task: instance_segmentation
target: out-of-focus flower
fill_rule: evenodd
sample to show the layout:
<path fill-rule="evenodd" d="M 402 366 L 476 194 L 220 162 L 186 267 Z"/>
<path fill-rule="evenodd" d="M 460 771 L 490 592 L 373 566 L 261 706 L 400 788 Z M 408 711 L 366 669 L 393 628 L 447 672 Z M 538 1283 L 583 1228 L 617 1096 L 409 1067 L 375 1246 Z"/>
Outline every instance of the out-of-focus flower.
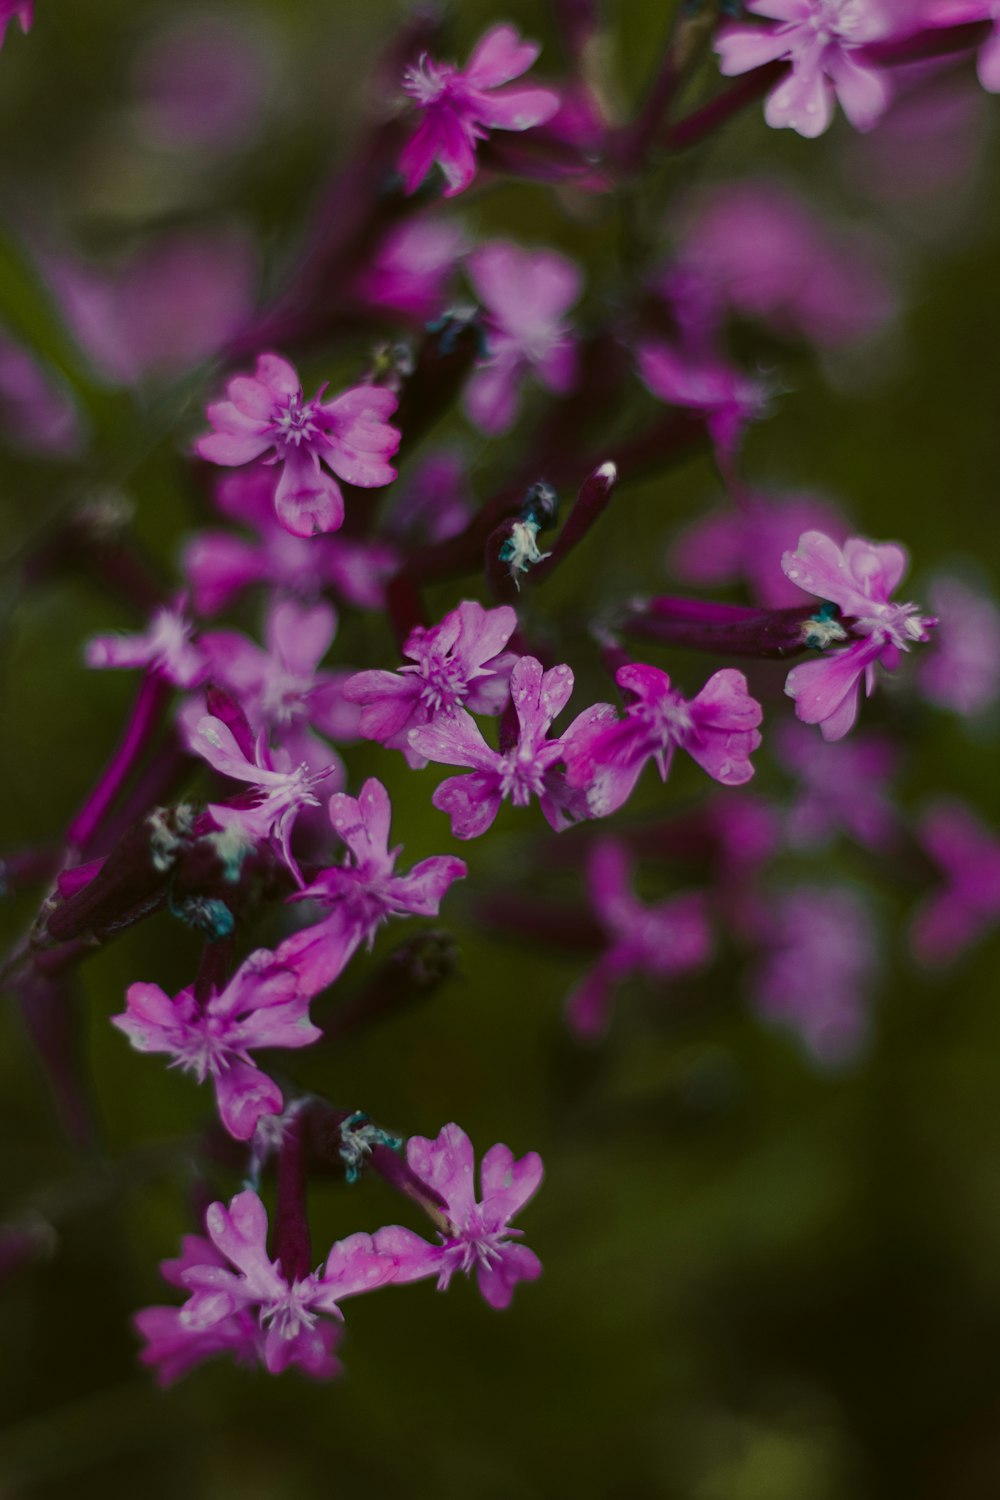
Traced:
<path fill-rule="evenodd" d="M 585 789 L 590 815 L 603 818 L 618 809 L 629 797 L 647 761 L 654 759 L 662 780 L 666 779 L 676 748 L 681 747 L 716 780 L 728 786 L 742 785 L 754 775 L 749 756 L 760 745 L 761 706 L 748 692 L 745 676 L 734 668 L 715 673 L 691 701 L 671 687 L 668 675 L 656 667 L 633 663 L 618 669 L 615 679 L 627 700 L 625 717 L 595 722 L 593 729 L 565 736 L 568 784 Z"/>
<path fill-rule="evenodd" d="M 55 383 L 31 355 L 5 334 L 0 334 L 0 421 L 5 437 L 18 447 L 52 458 L 72 457 L 80 450 L 82 430 L 75 406 L 67 393 Z"/>
<path fill-rule="evenodd" d="M 472 421 L 485 432 L 494 436 L 506 432 L 516 420 L 523 378 L 530 371 L 547 390 L 564 395 L 572 386 L 576 369 L 576 346 L 564 316 L 580 295 L 582 277 L 576 264 L 554 251 L 526 249 L 505 241 L 483 245 L 468 258 L 468 275 L 485 310 L 489 358 L 467 383 L 464 408 Z"/>
<path fill-rule="evenodd" d="M 923 0 L 920 10 L 920 24 L 924 26 L 950 26 L 987 20 L 993 23 L 993 32 L 980 47 L 977 58 L 977 73 L 983 88 L 990 92 L 1000 92 L 1000 0 Z"/>
<path fill-rule="evenodd" d="M 274 496 L 276 514 L 283 525 L 297 537 L 338 530 L 344 520 L 343 494 L 334 475 L 353 485 L 368 488 L 388 485 L 397 473 L 388 462 L 400 444 L 400 433 L 387 422 L 398 406 L 396 397 L 386 389 L 370 385 L 353 387 L 330 401 L 321 400 L 322 393 L 307 403 L 295 369 L 277 354 L 259 355 L 253 377 L 236 376 L 227 383 L 227 400 L 211 404 L 206 411 L 213 431 L 197 440 L 196 450 L 202 458 L 227 466 L 239 466 L 268 455 L 266 462 L 282 468 Z"/>
<path fill-rule="evenodd" d="M 361 706 L 360 733 L 391 748 L 402 749 L 410 765 L 417 769 L 427 764 L 426 758 L 410 743 L 410 730 L 440 719 L 449 719 L 469 713 L 500 714 L 508 702 L 510 673 L 517 657 L 504 649 L 518 621 L 510 605 L 487 610 L 475 601 L 464 601 L 435 627 L 416 627 L 406 641 L 403 653 L 411 662 L 396 673 L 377 670 L 361 672 L 350 678 L 343 689 L 346 700 Z"/>
<path fill-rule="evenodd" d="M 782 894 L 765 906 L 766 920 L 762 931 L 764 954 L 749 982 L 753 1006 L 765 1021 L 790 1028 L 818 1062 L 834 1066 L 845 1063 L 857 1054 L 869 1030 L 869 998 L 877 964 L 875 934 L 868 906 L 861 896 L 847 887 L 803 885 Z"/>
<path fill-rule="evenodd" d="M 294 536 L 275 519 L 273 502 L 274 480 L 269 468 L 256 466 L 225 476 L 215 490 L 217 507 L 236 523 L 255 529 L 259 539 L 252 541 L 229 531 L 209 530 L 198 533 L 184 547 L 182 565 L 197 613 L 206 616 L 218 615 L 246 589 L 263 582 L 301 600 L 313 601 L 328 587 L 348 603 L 367 610 L 383 607 L 385 584 L 398 565 L 398 551 L 387 542 L 326 535 L 309 538 Z"/>
<path fill-rule="evenodd" d="M 228 1207 L 214 1202 L 206 1212 L 207 1242 L 192 1236 L 180 1261 L 163 1266 L 167 1279 L 191 1292 L 183 1309 L 147 1308 L 135 1321 L 148 1342 L 142 1361 L 159 1367 L 161 1383 L 167 1383 L 215 1352 L 232 1352 L 244 1360 L 254 1357 L 273 1375 L 295 1365 L 314 1378 L 330 1379 L 341 1369 L 333 1353 L 340 1331 L 325 1318 L 342 1321 L 339 1302 L 392 1281 L 397 1265 L 390 1255 L 378 1253 L 369 1234 L 356 1234 L 333 1245 L 322 1270 L 291 1281 L 267 1252 L 267 1214 L 258 1196 L 249 1190 L 235 1196 Z"/>
<path fill-rule="evenodd" d="M 973 588 L 958 576 L 942 575 L 935 579 L 929 591 L 930 602 L 940 621 L 933 648 L 920 663 L 917 682 L 923 695 L 938 706 L 961 714 L 976 715 L 991 707 L 1000 695 L 1000 609 L 990 596 Z"/>
<path fill-rule="evenodd" d="M 662 344 L 643 344 L 636 351 L 641 378 L 652 393 L 665 402 L 702 413 L 723 470 L 730 468 L 748 425 L 763 414 L 768 396 L 762 383 L 747 376 L 721 356 L 694 353 Z"/>
<path fill-rule="evenodd" d="M 457 1270 L 469 1275 L 475 1270 L 481 1296 L 496 1310 L 508 1307 L 518 1282 L 538 1279 L 542 1266 L 534 1252 L 517 1242 L 523 1232 L 510 1227 L 510 1221 L 536 1193 L 543 1176 L 542 1160 L 534 1151 L 517 1160 L 507 1146 L 497 1143 L 483 1157 L 480 1170 L 481 1201 L 476 1202 L 474 1186 L 475 1155 L 469 1137 L 457 1124 L 448 1124 L 434 1140 L 412 1136 L 407 1143 L 407 1163 L 413 1173 L 444 1200 L 446 1207 L 433 1213 L 441 1222 L 440 1245 L 431 1245 L 409 1231 L 395 1227 L 378 1231 L 373 1238 L 376 1249 L 391 1254 L 397 1265 L 395 1280 L 408 1281 L 436 1275 L 439 1289 L 446 1289 Z"/>
<path fill-rule="evenodd" d="M 616 987 L 630 975 L 637 972 L 655 981 L 665 981 L 703 966 L 710 954 L 711 934 L 704 896 L 689 892 L 649 907 L 637 900 L 631 887 L 628 856 L 624 844 L 608 838 L 595 845 L 587 862 L 587 884 L 591 905 L 608 938 L 607 950 L 566 1000 L 567 1021 L 578 1036 L 591 1039 L 605 1031 Z"/>
<path fill-rule="evenodd" d="M 888 84 L 880 71 L 857 53 L 863 47 L 885 33 L 888 24 L 874 0 L 748 0 L 747 11 L 778 23 L 770 27 L 736 22 L 723 27 L 714 42 L 723 75 L 738 75 L 781 59 L 790 63 L 789 75 L 781 79 L 767 96 L 764 115 L 770 127 L 789 127 L 805 137 L 817 137 L 830 126 L 835 98 L 852 125 L 859 130 L 870 130 L 884 112 L 890 97 Z"/>
<path fill-rule="evenodd" d="M 230 16 L 191 13 L 172 18 L 168 25 L 147 40 L 136 60 L 133 71 L 139 131 L 156 146 L 168 150 L 228 151 L 245 145 L 261 128 L 268 91 L 273 80 L 273 38 L 264 39 Z"/>
<path fill-rule="evenodd" d="M 208 632 L 200 638 L 213 682 L 226 688 L 238 699 L 254 733 L 274 731 L 295 762 L 304 762 L 316 771 L 329 764 L 332 758 L 328 743 L 315 737 L 312 730 L 336 740 L 357 738 L 359 712 L 343 698 L 343 687 L 350 673 L 318 670 L 332 642 L 338 624 L 333 607 L 322 602 L 306 607 L 293 600 L 272 600 L 265 628 L 266 650 L 235 631 Z"/>
<path fill-rule="evenodd" d="M 387 530 L 392 536 L 414 537 L 426 542 L 442 541 L 462 531 L 472 516 L 467 480 L 467 459 L 455 449 L 443 449 L 431 453 L 410 473 L 401 494 L 394 501 L 387 523 Z"/>
<path fill-rule="evenodd" d="M 945 883 L 918 911 L 913 921 L 911 940 L 916 955 L 922 962 L 938 965 L 950 963 L 985 936 L 1000 921 L 1000 842 L 970 809 L 956 799 L 942 799 L 929 806 L 919 824 L 920 843 L 944 876 Z"/>
<path fill-rule="evenodd" d="M 247 234 L 236 226 L 195 232 L 177 231 L 151 239 L 113 271 L 64 260 L 50 266 L 50 277 L 69 324 L 98 371 L 109 381 L 130 384 L 149 377 L 167 377 L 185 372 L 213 354 L 238 330 L 253 308 L 257 276 L 256 252 Z"/>
<path fill-rule="evenodd" d="M 30 30 L 33 21 L 34 9 L 34 0 L 0 0 L 0 47 L 6 38 L 7 27 L 13 19 L 17 19 L 24 35 Z"/>
<path fill-rule="evenodd" d="M 805 723 L 819 724 L 825 740 L 839 740 L 851 730 L 857 716 L 860 684 L 863 677 L 868 697 L 874 692 L 876 662 L 891 671 L 898 667 L 901 655 L 915 643 L 928 641 L 935 618 L 920 615 L 915 604 L 895 604 L 889 599 L 904 575 L 909 558 L 904 548 L 893 543 L 877 544 L 851 537 L 841 550 L 830 538 L 815 530 L 802 535 L 795 553 L 785 553 L 781 564 L 788 578 L 805 591 L 839 607 L 854 643 L 844 649 L 828 651 L 819 659 L 799 664 L 789 673 L 784 691 L 795 700 L 797 716 Z"/>
<path fill-rule="evenodd" d="M 790 842 L 797 847 L 824 847 L 841 831 L 867 847 L 881 849 L 891 842 L 897 829 L 898 816 L 886 789 L 899 757 L 891 741 L 875 736 L 857 737 L 848 742 L 827 743 L 799 725 L 788 722 L 778 727 L 776 745 L 780 760 L 799 779 L 798 793 L 787 818 L 786 831 Z"/>
<path fill-rule="evenodd" d="M 413 193 L 437 162 L 446 178 L 444 193 L 449 198 L 465 190 L 475 178 L 477 142 L 486 138 L 490 129 L 525 131 L 548 120 L 559 108 L 559 95 L 546 88 L 501 87 L 526 72 L 538 58 L 540 46 L 521 40 L 515 28 L 500 24 L 482 36 L 463 71 L 450 63 L 439 63 L 424 53 L 417 65 L 406 70 L 402 86 L 423 114 L 420 124 L 402 154 L 399 164 L 407 193 Z"/>
<path fill-rule="evenodd" d="M 374 307 L 387 309 L 423 323 L 439 315 L 446 304 L 448 284 L 459 260 L 468 248 L 467 234 L 462 224 L 453 220 L 425 217 L 398 226 L 381 244 L 372 263 L 360 276 L 357 289 L 359 296 Z"/>
<path fill-rule="evenodd" d="M 679 534 L 668 553 L 668 566 L 686 582 L 707 586 L 726 585 L 742 577 L 747 581 L 756 602 L 773 609 L 796 606 L 804 600 L 803 590 L 787 578 L 780 565 L 783 553 L 794 547 L 805 529 L 820 529 L 839 542 L 846 538 L 848 526 L 832 503 L 810 496 L 769 497 L 758 494 L 744 494 L 738 507 L 730 501 L 696 520 Z"/>
<path fill-rule="evenodd" d="M 698 194 L 690 204 L 675 266 L 668 271 L 663 285 L 669 299 L 679 273 L 688 300 L 693 286 L 704 308 L 702 316 L 713 320 L 729 311 L 767 324 L 780 334 L 799 336 L 821 347 L 840 348 L 865 339 L 883 327 L 895 311 L 896 294 L 882 267 L 885 247 L 874 235 L 829 223 L 798 193 L 772 180 L 759 179 L 722 185 Z"/>
<path fill-rule="evenodd" d="M 221 1119 L 228 1132 L 239 1140 L 250 1140 L 263 1115 L 279 1115 L 284 1107 L 281 1089 L 253 1062 L 250 1051 L 262 1048 L 301 1048 L 316 1042 L 322 1034 L 308 1019 L 308 997 L 301 993 L 296 975 L 267 950 L 257 950 L 246 959 L 226 986 L 200 1003 L 190 986 L 171 999 L 157 984 L 135 983 L 128 988 L 126 1012 L 111 1018 L 138 1051 L 166 1053 L 175 1065 L 193 1073 L 199 1083 L 211 1078 Z"/>
<path fill-rule="evenodd" d="M 191 639 L 193 626 L 186 618 L 182 606 L 160 608 L 154 614 L 148 629 L 144 633 L 95 636 L 86 644 L 85 657 L 88 666 L 95 668 L 143 668 L 182 689 L 190 689 L 205 679 L 208 667 L 205 653 Z"/>

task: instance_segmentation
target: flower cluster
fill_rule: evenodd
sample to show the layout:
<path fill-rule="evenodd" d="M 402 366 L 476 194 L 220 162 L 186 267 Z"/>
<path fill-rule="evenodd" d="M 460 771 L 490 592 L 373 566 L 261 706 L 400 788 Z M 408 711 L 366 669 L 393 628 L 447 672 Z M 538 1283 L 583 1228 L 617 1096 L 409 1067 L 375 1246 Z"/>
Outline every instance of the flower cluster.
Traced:
<path fill-rule="evenodd" d="M 749 0 L 742 20 L 681 7 L 654 86 L 633 120 L 612 120 L 592 74 L 602 53 L 590 6 L 562 6 L 568 64 L 556 88 L 522 81 L 541 51 L 505 22 L 486 31 L 463 68 L 430 55 L 435 23 L 422 13 L 392 48 L 392 78 L 285 283 L 257 313 L 249 305 L 256 257 L 159 236 L 102 272 L 67 253 L 41 268 L 74 336 L 47 352 L 0 348 L 0 417 L 51 458 L 87 464 L 87 493 L 102 498 L 120 397 L 139 423 L 158 410 L 145 385 L 176 371 L 201 384 L 199 436 L 177 427 L 168 444 L 191 514 L 176 592 L 149 566 L 113 495 L 77 507 L 27 560 L 26 579 L 79 565 L 115 595 L 128 627 L 85 643 L 85 666 L 140 674 L 123 733 L 62 839 L 3 862 L 4 885 L 41 887 L 35 916 L 2 970 L 28 1015 L 43 992 L 60 1029 L 72 1007 L 69 978 L 91 952 L 144 920 L 163 921 L 177 968 L 157 971 L 154 947 L 110 1020 L 132 1045 L 205 1083 L 183 1144 L 213 1202 L 162 1275 L 186 1300 L 138 1313 L 144 1363 L 166 1384 L 217 1354 L 271 1373 L 338 1374 L 343 1302 L 390 1285 L 474 1275 L 485 1302 L 501 1310 L 542 1265 L 511 1224 L 541 1185 L 542 1158 L 494 1144 L 479 1164 L 463 1127 L 408 1138 L 345 1102 L 350 1038 L 456 977 L 458 943 L 432 919 L 571 949 L 579 963 L 563 1003 L 571 1037 L 597 1044 L 636 991 L 652 996 L 651 1023 L 710 1004 L 742 1006 L 826 1068 L 857 1060 L 872 1032 L 882 941 L 874 881 L 895 863 L 920 887 L 905 922 L 917 964 L 952 964 L 1000 922 L 1000 843 L 971 806 L 935 795 L 909 820 L 900 787 L 906 744 L 940 707 L 986 731 L 1000 693 L 1000 612 L 987 584 L 959 571 L 931 577 L 930 608 L 896 599 L 910 560 L 901 542 L 865 540 L 840 505 L 804 487 L 768 492 L 752 428 L 772 408 L 794 359 L 826 378 L 892 326 L 901 302 L 883 232 L 849 229 L 766 176 L 661 200 L 659 161 L 708 137 L 743 104 L 766 93 L 766 123 L 818 137 L 839 108 L 859 131 L 875 128 L 900 88 L 922 86 L 901 64 L 958 52 L 990 91 L 1000 91 L 1000 7 L 995 0 L 896 6 L 885 0 Z M 307 1197 L 368 1175 L 428 1220 L 428 1238 L 403 1223 L 346 1235 L 314 1262 Z M 548 185 L 550 202 L 522 245 L 479 208 L 460 219 L 439 201 L 488 188 L 498 175 Z M 697 455 L 726 496 L 683 524 L 656 496 L 660 480 Z M 691 114 L 675 117 L 692 34 L 709 25 L 724 82 Z M 255 113 L 234 81 L 234 99 L 198 110 L 191 137 L 219 150 Z M 636 597 L 636 580 L 662 564 L 627 547 L 662 522 L 666 568 L 696 594 Z M 154 135 L 173 109 L 157 55 L 142 114 Z M 0 27 L 32 24 L 31 0 L 6 0 Z M 829 875 L 842 842 L 869 876 Z M 69 1049 L 60 1031 L 47 1059 L 58 1092 Z M 422 857 L 402 867 L 392 821 Z M 885 674 L 892 687 L 857 718 Z M 649 504 L 641 528 L 624 512 Z"/>

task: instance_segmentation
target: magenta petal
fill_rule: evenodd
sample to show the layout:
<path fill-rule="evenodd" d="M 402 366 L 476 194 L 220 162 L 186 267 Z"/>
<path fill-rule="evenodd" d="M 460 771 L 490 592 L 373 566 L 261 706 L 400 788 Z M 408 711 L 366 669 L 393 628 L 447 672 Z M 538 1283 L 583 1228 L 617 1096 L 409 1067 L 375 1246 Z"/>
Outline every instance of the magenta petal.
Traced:
<path fill-rule="evenodd" d="M 306 451 L 300 450 L 288 453 L 275 494 L 275 510 L 280 523 L 295 536 L 305 537 L 338 530 L 343 523 L 344 509 L 342 492 L 335 479 L 328 475 Z"/>
<path fill-rule="evenodd" d="M 252 1064 L 237 1061 L 218 1073 L 214 1080 L 217 1104 L 222 1122 L 231 1135 L 238 1140 L 250 1140 L 260 1119 L 266 1115 L 279 1115 L 283 1107 L 283 1096 L 276 1084 Z"/>
<path fill-rule="evenodd" d="M 515 1244 L 503 1245 L 499 1260 L 489 1267 L 480 1262 L 477 1271 L 477 1279 L 480 1292 L 488 1304 L 499 1311 L 509 1306 L 515 1286 L 521 1281 L 534 1281 L 542 1275 L 542 1265 L 537 1255 L 526 1246 Z"/>
<path fill-rule="evenodd" d="M 522 40 L 514 26 L 503 23 L 492 28 L 480 39 L 472 53 L 464 71 L 465 78 L 477 89 L 492 89 L 522 75 L 534 64 L 541 50 L 538 44 Z"/>
<path fill-rule="evenodd" d="M 507 89 L 485 96 L 477 108 L 477 116 L 485 126 L 518 132 L 527 130 L 543 123 L 558 112 L 561 102 L 560 95 L 553 90 L 535 87 Z"/>
<path fill-rule="evenodd" d="M 464 840 L 480 836 L 493 824 L 501 806 L 502 798 L 496 777 L 482 772 L 448 778 L 437 787 L 432 797 L 432 805 L 451 817 L 451 830 L 454 837 Z"/>
<path fill-rule="evenodd" d="M 475 1206 L 474 1154 L 471 1142 L 465 1131 L 456 1124 L 452 1123 L 443 1127 L 436 1139 L 413 1136 L 407 1143 L 407 1163 L 418 1178 L 439 1193 L 447 1203 L 452 1222 L 457 1225 L 464 1222 Z"/>

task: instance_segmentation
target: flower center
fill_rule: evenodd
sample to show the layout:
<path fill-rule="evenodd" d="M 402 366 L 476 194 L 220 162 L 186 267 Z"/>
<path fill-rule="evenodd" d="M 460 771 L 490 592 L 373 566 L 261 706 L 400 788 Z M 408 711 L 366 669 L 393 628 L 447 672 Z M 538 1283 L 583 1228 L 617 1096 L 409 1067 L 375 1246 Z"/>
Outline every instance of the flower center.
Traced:
<path fill-rule="evenodd" d="M 304 403 L 301 391 L 288 397 L 285 407 L 279 408 L 272 419 L 272 427 L 276 441 L 285 446 L 298 447 L 313 440 L 319 433 L 315 420 L 315 405 L 311 402 Z"/>
<path fill-rule="evenodd" d="M 544 790 L 545 768 L 537 763 L 534 753 L 529 746 L 522 746 L 507 754 L 503 768 L 500 772 L 500 787 L 502 798 L 509 798 L 514 806 L 524 807 L 528 805 L 532 796 L 540 797 Z"/>
<path fill-rule="evenodd" d="M 402 87 L 415 101 L 419 107 L 424 108 L 437 102 L 449 92 L 450 81 L 456 71 L 451 64 L 436 63 L 426 53 L 421 56 L 417 65 L 409 67 L 404 71 Z"/>
<path fill-rule="evenodd" d="M 293 1339 L 302 1332 L 314 1329 L 318 1315 L 310 1309 L 310 1303 L 314 1289 L 313 1277 L 305 1280 L 295 1282 L 281 1297 L 261 1306 L 260 1315 L 261 1327 L 272 1327 L 282 1338 Z"/>
<path fill-rule="evenodd" d="M 463 703 L 468 694 L 468 686 L 461 663 L 453 657 L 436 655 L 432 653 L 424 657 L 417 666 L 423 680 L 420 693 L 421 703 L 433 714 L 452 712 Z"/>

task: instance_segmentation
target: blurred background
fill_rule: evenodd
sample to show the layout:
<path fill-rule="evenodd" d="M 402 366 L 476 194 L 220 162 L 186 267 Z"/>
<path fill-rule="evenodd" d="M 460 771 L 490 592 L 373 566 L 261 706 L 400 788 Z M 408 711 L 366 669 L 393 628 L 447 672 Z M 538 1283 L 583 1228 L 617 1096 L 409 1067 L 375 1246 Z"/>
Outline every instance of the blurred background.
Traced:
<path fill-rule="evenodd" d="M 294 1080 L 408 1135 L 460 1121 L 481 1151 L 496 1141 L 543 1154 L 547 1181 L 520 1221 L 546 1272 L 498 1316 L 465 1284 L 399 1288 L 350 1304 L 342 1380 L 327 1387 L 210 1364 L 163 1393 L 138 1366 L 130 1315 L 165 1296 L 156 1266 L 193 1227 L 194 1143 L 210 1105 L 188 1079 L 132 1052 L 108 1023 L 135 978 L 179 989 L 197 964 L 199 938 L 162 913 L 96 954 L 80 968 L 79 1025 L 100 1136 L 87 1147 L 70 1144 L 17 1008 L 0 1013 L 0 1217 L 35 1236 L 39 1253 L 0 1281 L 0 1495 L 270 1500 L 325 1495 L 705 1500 L 982 1500 L 1000 1492 L 1000 1020 L 995 935 L 950 967 L 930 971 L 913 956 L 908 923 L 929 882 L 905 857 L 882 857 L 842 837 L 813 852 L 782 845 L 765 878 L 774 888 L 848 889 L 865 909 L 872 949 L 851 1046 L 833 1061 L 760 1017 L 745 937 L 723 931 L 711 973 L 667 988 L 637 978 L 622 987 L 606 1039 L 582 1046 L 565 1027 L 563 1002 L 591 960 L 542 932 L 520 937 L 488 919 L 494 894 L 582 909 L 586 830 L 569 832 L 557 858 L 540 818 L 506 810 L 487 841 L 459 848 L 429 798 L 438 772 L 410 773 L 396 754 L 363 744 L 345 752 L 352 790 L 370 773 L 387 782 L 406 859 L 459 851 L 471 865 L 441 914 L 461 953 L 458 972 L 426 1002 L 293 1066 Z M 116 739 L 135 682 L 83 668 L 82 642 L 99 629 L 136 627 L 124 603 L 81 566 L 32 573 L 31 560 L 74 506 L 97 507 L 129 528 L 172 589 L 181 545 L 212 513 L 186 457 L 218 377 L 207 358 L 294 267 L 326 185 L 357 143 L 378 56 L 405 12 L 390 0 L 238 0 L 199 5 L 41 0 L 30 37 L 11 26 L 0 60 L 0 674 L 0 842 L 5 851 L 57 841 Z M 841 120 L 818 142 L 767 130 L 756 104 L 710 143 L 657 169 L 649 269 L 676 243 L 691 196 L 708 185 L 765 177 L 871 249 L 886 306 L 856 338 L 818 342 L 737 325 L 733 347 L 770 382 L 770 415 L 749 433 L 743 470 L 761 492 L 826 496 L 867 536 L 905 540 L 913 560 L 904 596 L 921 599 L 942 565 L 996 590 L 1000 205 L 996 111 L 967 64 L 911 79 L 879 131 L 860 138 Z M 685 528 L 724 498 L 709 457 L 622 490 L 598 531 L 526 607 L 578 670 L 580 705 L 609 694 L 585 622 L 611 600 L 680 587 L 668 561 Z M 471 242 L 492 234 L 556 246 L 583 264 L 588 288 L 578 317 L 593 324 L 619 296 L 629 207 L 612 196 L 500 178 L 448 207 Z M 993 828 L 1000 824 L 995 710 L 961 717 L 922 701 L 905 677 L 862 711 L 899 743 L 892 797 L 910 825 L 928 795 L 962 795 Z M 596 61 L 608 111 L 625 119 L 650 81 L 671 9 L 618 0 Z M 507 18 L 545 44 L 537 74 L 556 80 L 566 67 L 547 6 L 467 0 L 450 18 L 444 55 L 462 59 L 488 23 Z M 407 1216 L 377 1179 L 313 1192 L 316 1244 Z M 487 498 L 516 463 L 520 433 L 489 442 L 455 414 L 433 436 L 461 452 L 472 497 Z M 713 788 L 689 762 L 662 788 L 651 773 L 618 823 L 631 831 L 704 803 Z M 384 618 L 344 610 L 336 664 L 393 666 L 398 658 Z M 369 329 L 303 356 L 305 384 L 356 380 L 375 342 Z M 772 809 L 788 807 L 789 773 L 763 751 L 754 790 Z M 752 674 L 770 723 L 789 718 L 782 667 Z M 650 900 L 693 880 L 659 858 L 642 864 L 639 889 Z M 653 655 L 692 692 L 720 661 Z M 33 912 L 31 893 L 0 902 L 0 933 L 10 942 Z M 405 933 L 393 929 L 344 978 L 348 995 Z M 690 83 L 690 106 L 714 85 L 711 62 Z M 464 593 L 443 588 L 429 597 L 433 619 Z M 212 1187 L 227 1198 L 239 1180 L 220 1168 Z M 250 600 L 238 622 L 254 630 L 260 612 Z"/>

